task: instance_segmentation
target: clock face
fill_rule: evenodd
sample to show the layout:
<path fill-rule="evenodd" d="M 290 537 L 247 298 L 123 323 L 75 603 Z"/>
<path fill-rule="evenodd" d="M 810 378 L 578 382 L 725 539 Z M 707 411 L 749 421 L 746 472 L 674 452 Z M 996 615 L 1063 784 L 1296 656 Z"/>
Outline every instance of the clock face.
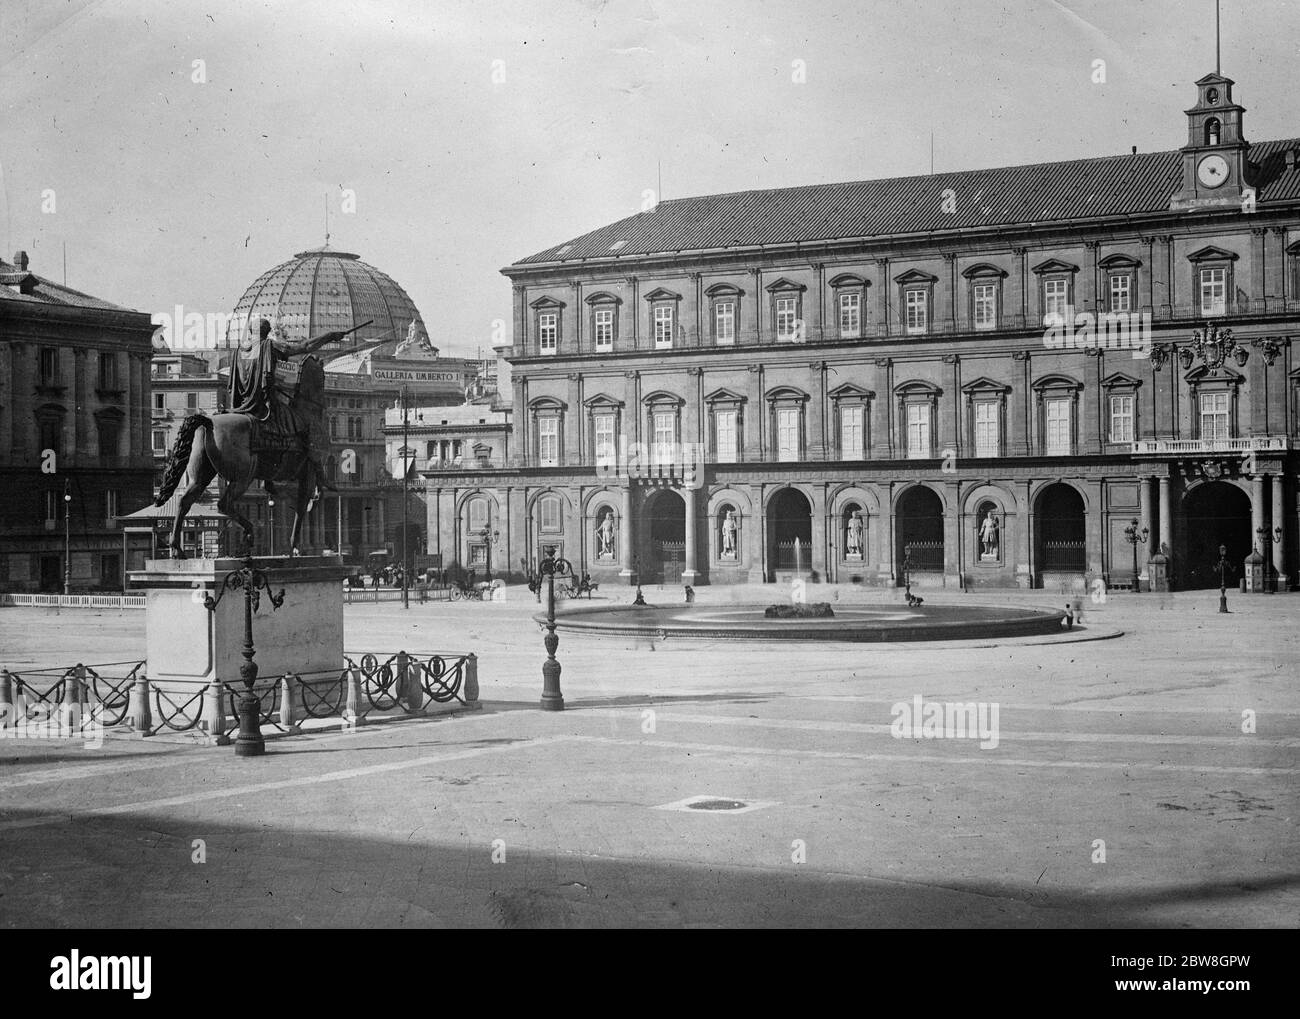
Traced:
<path fill-rule="evenodd" d="M 1228 179 L 1229 171 L 1229 165 L 1224 157 L 1215 154 L 1204 157 L 1199 163 L 1197 169 L 1197 177 L 1201 184 L 1208 188 L 1216 188 L 1224 183 Z"/>

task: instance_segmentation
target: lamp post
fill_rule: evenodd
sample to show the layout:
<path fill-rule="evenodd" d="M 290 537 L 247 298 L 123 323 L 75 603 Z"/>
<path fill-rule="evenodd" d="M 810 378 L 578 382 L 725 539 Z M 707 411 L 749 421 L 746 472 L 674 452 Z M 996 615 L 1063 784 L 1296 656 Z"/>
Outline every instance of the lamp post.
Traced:
<path fill-rule="evenodd" d="M 403 384 L 401 391 L 403 433 L 401 453 L 402 478 L 402 604 L 404 609 L 409 609 L 408 552 L 408 533 L 409 470 L 408 455 L 409 436 L 408 423 L 408 388 Z"/>
<path fill-rule="evenodd" d="M 274 556 L 274 515 L 275 501 L 273 497 L 268 499 L 268 515 L 269 519 L 268 528 L 268 554 Z"/>
<path fill-rule="evenodd" d="M 500 534 L 499 530 L 491 530 L 489 526 L 485 526 L 481 532 L 481 536 L 484 542 L 486 551 L 486 561 L 485 565 L 486 575 L 486 579 L 490 583 L 492 579 L 491 574 L 492 549 L 495 543 L 499 540 Z"/>
<path fill-rule="evenodd" d="M 1137 554 L 1137 544 L 1144 544 L 1148 541 L 1149 529 L 1144 527 L 1139 531 L 1139 521 L 1135 518 L 1124 529 L 1124 537 L 1130 544 L 1132 548 L 1132 580 L 1133 590 L 1136 594 L 1141 592 Z"/>
<path fill-rule="evenodd" d="M 641 580 L 640 557 L 638 552 L 633 557 L 633 562 L 635 573 L 637 590 L 633 605 L 638 606 L 646 606 L 641 587 Z"/>
<path fill-rule="evenodd" d="M 1220 555 L 1219 564 L 1220 578 L 1221 584 L 1220 588 L 1219 613 L 1228 613 L 1226 594 L 1226 568 L 1227 564 L 1226 553 L 1227 552 L 1226 545 L 1220 545 L 1219 550 Z"/>
<path fill-rule="evenodd" d="M 65 532 L 65 556 L 63 592 L 65 596 L 70 595 L 70 505 L 72 498 L 70 491 L 70 479 L 65 478 L 65 487 L 63 499 L 65 504 L 64 512 Z"/>
<path fill-rule="evenodd" d="M 252 631 L 252 617 L 260 603 L 260 592 L 265 589 L 274 610 L 280 608 L 286 592 L 273 593 L 266 572 L 254 566 L 251 553 L 244 556 L 242 568 L 227 573 L 215 596 L 205 594 L 204 605 L 212 613 L 226 592 L 231 590 L 242 589 L 244 593 L 244 640 L 241 652 L 244 660 L 239 669 L 244 691 L 238 702 L 237 711 L 240 726 L 235 745 L 235 755 L 240 756 L 257 756 L 265 753 L 265 742 L 260 730 L 260 703 L 253 690 L 258 675 Z"/>
<path fill-rule="evenodd" d="M 911 544 L 909 543 L 904 546 L 904 553 L 903 568 L 905 584 L 905 598 L 910 601 L 911 597 L 910 586 L 911 554 Z"/>
<path fill-rule="evenodd" d="M 1263 558 L 1263 567 L 1265 583 L 1264 589 L 1268 593 L 1276 593 L 1276 582 L 1272 572 L 1272 560 L 1271 545 L 1275 542 L 1280 542 L 1282 537 L 1282 527 L 1274 527 L 1271 532 L 1267 527 L 1259 526 L 1255 531 L 1260 547 L 1260 552 Z"/>
<path fill-rule="evenodd" d="M 572 577 L 572 564 L 567 560 L 556 556 L 556 546 L 546 546 L 544 550 L 546 556 L 539 565 L 539 575 L 547 580 L 547 633 L 543 641 L 548 657 L 542 668 L 544 682 L 540 705 L 543 710 L 558 711 L 565 709 L 560 686 L 561 665 L 554 655 L 558 646 L 558 637 L 555 632 L 555 601 L 554 584 L 556 575 Z"/>

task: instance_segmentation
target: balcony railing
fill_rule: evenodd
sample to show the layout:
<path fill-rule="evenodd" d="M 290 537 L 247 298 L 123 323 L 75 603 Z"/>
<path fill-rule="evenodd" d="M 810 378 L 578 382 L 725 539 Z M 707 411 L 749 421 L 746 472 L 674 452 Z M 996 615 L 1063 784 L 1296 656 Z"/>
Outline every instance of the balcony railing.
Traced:
<path fill-rule="evenodd" d="M 1222 453 L 1241 453 L 1286 451 L 1289 447 L 1289 439 L 1281 436 L 1217 439 L 1164 439 L 1133 441 L 1131 451 L 1133 455 L 1176 455 Z"/>

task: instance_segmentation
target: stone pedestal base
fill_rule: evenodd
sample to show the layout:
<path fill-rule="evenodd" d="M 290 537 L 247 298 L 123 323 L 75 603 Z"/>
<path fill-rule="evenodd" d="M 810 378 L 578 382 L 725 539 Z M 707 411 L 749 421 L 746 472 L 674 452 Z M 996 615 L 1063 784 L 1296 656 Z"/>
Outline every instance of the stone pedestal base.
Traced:
<path fill-rule="evenodd" d="M 144 569 L 129 574 L 136 586 L 147 588 L 146 623 L 146 653 L 149 684 L 160 692 L 163 712 L 182 705 L 202 692 L 201 700 L 184 711 L 188 719 L 201 711 L 200 730 L 220 743 L 235 709 L 221 683 L 242 691 L 239 670 L 243 658 L 245 595 L 242 589 L 227 590 L 213 612 L 205 607 L 204 596 L 216 597 L 226 576 L 244 566 L 241 559 L 227 559 L 148 560 Z M 253 564 L 266 572 L 273 591 L 285 590 L 283 605 L 275 610 L 263 591 L 252 625 L 259 688 L 288 672 L 307 677 L 317 674 L 337 674 L 343 667 L 343 581 L 349 572 L 336 557 L 256 557 Z"/>

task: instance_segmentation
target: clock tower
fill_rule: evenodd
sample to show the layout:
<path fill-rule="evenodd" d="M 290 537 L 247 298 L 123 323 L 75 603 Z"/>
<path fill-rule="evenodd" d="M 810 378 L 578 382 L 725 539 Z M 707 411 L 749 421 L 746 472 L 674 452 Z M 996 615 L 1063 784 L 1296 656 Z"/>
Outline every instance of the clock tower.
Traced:
<path fill-rule="evenodd" d="M 1171 197 L 1171 209 L 1180 210 L 1244 207 L 1253 193 L 1248 182 L 1247 144 L 1242 133 L 1242 117 L 1245 109 L 1232 100 L 1233 81 L 1215 72 L 1197 80 L 1198 100 L 1194 107 L 1185 111 L 1188 119 L 1188 143 L 1182 148 L 1183 164 L 1181 189 Z"/>

